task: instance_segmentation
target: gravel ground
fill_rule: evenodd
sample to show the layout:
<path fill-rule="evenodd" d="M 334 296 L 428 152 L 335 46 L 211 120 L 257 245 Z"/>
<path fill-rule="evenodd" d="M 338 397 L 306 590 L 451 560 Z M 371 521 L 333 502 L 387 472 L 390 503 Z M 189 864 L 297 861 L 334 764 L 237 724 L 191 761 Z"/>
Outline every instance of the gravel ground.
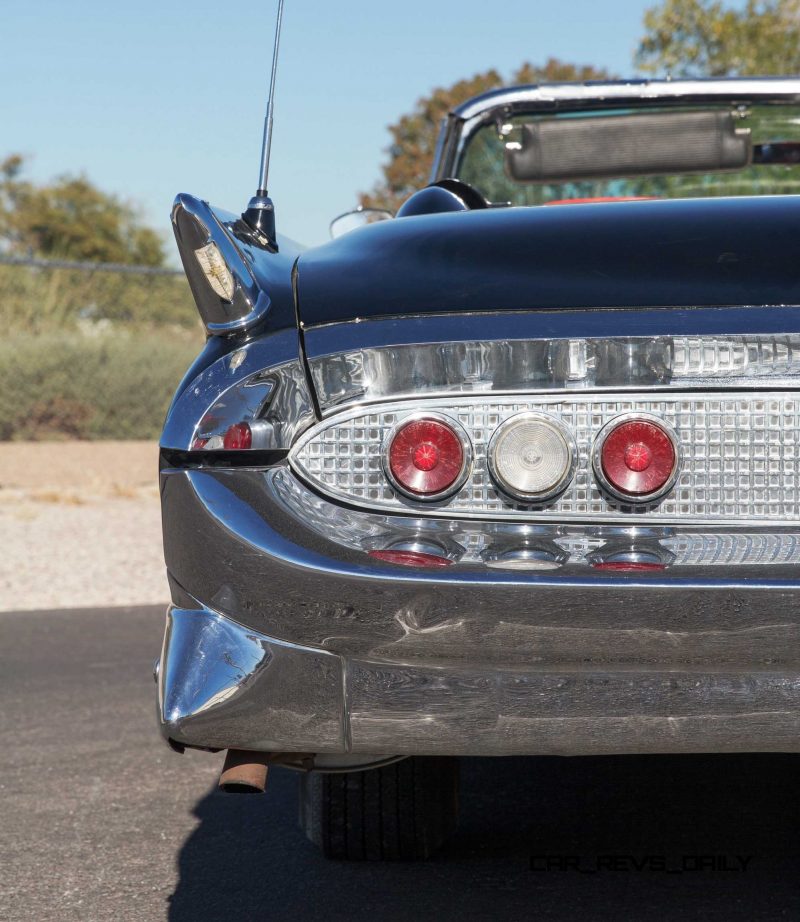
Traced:
<path fill-rule="evenodd" d="M 154 604 L 165 604 L 169 598 L 164 570 L 157 483 L 157 447 L 150 442 L 67 442 L 63 443 L 0 443 L 0 538 L 4 552 L 0 558 L 0 611 Z"/>

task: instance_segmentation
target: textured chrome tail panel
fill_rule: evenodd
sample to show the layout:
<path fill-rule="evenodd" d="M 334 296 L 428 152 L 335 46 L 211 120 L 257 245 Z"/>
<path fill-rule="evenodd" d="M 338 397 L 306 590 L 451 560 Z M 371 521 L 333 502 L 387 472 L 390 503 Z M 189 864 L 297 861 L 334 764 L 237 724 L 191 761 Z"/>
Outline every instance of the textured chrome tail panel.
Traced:
<path fill-rule="evenodd" d="M 469 397 L 420 400 L 357 407 L 335 414 L 302 436 L 293 448 L 290 460 L 296 474 L 327 497 L 365 509 L 415 513 L 422 516 L 477 517 L 508 520 L 620 522 L 645 521 L 665 524 L 748 523 L 793 523 L 800 520 L 800 400 L 793 392 L 757 393 L 734 392 L 696 393 L 646 393 Z M 558 419 L 573 433 L 578 449 L 578 464 L 573 480 L 561 496 L 544 506 L 520 506 L 496 490 L 488 471 L 487 449 L 493 433 L 507 418 L 524 411 L 543 412 Z M 654 506 L 627 506 L 603 494 L 594 476 L 591 457 L 594 440 L 606 424 L 624 414 L 650 414 L 664 420 L 677 434 L 683 459 L 675 487 Z M 474 457 L 471 473 L 461 491 L 439 504 L 413 502 L 393 490 L 383 471 L 382 446 L 390 430 L 409 413 L 425 410 L 450 416 L 464 427 L 472 441 Z"/>

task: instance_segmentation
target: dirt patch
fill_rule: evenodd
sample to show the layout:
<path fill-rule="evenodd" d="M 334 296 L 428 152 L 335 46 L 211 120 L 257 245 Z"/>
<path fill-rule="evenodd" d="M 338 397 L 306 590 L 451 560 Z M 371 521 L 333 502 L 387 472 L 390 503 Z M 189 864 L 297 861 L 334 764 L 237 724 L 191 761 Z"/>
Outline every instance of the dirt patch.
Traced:
<path fill-rule="evenodd" d="M 96 495 L 104 495 L 117 489 L 135 489 L 157 486 L 158 466 L 158 446 L 151 442 L 86 442 L 57 441 L 53 442 L 20 442 L 0 443 L 0 489 L 39 491 L 50 489 L 65 490 L 85 490 Z"/>
<path fill-rule="evenodd" d="M 167 603 L 168 593 L 163 558 L 157 479 L 157 448 L 152 442 L 52 442 L 48 443 L 0 443 L 0 537 L 4 553 L 0 557 L 0 611 Z"/>

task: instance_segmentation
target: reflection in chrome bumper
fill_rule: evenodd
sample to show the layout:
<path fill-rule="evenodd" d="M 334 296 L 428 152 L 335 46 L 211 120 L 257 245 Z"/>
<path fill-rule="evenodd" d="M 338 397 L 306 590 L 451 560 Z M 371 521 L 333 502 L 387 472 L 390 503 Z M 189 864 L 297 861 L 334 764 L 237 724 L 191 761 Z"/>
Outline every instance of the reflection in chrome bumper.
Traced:
<path fill-rule="evenodd" d="M 188 610 L 170 607 L 159 673 L 159 711 L 164 733 L 175 742 L 209 748 L 232 748 L 271 751 L 343 751 L 341 659 L 334 655 L 275 641 L 208 610 Z"/>
<path fill-rule="evenodd" d="M 800 725 L 800 673 L 767 672 L 747 675 L 729 671 L 596 670 L 506 669 L 468 665 L 442 667 L 376 662 L 280 643 L 210 611 L 171 608 L 169 612 L 159 686 L 159 702 L 163 733 L 174 742 L 191 746 L 272 751 L 310 751 L 319 753 L 466 754 L 605 754 L 625 752 L 762 751 L 797 751 Z"/>
<path fill-rule="evenodd" d="M 170 611 L 159 679 L 162 730 L 173 741 L 193 746 L 330 753 L 497 754 L 728 751 L 797 751 L 800 725 L 800 632 L 797 621 L 800 581 L 794 555 L 763 560 L 764 547 L 783 540 L 781 535 L 730 545 L 755 551 L 739 564 L 670 567 L 664 574 L 597 574 L 574 553 L 559 573 L 504 573 L 480 563 L 480 553 L 442 573 L 392 567 L 369 558 L 362 548 L 384 539 L 392 518 L 331 509 L 326 537 L 323 514 L 315 524 L 278 491 L 274 474 L 255 471 L 167 471 L 162 476 L 165 546 L 176 606 Z M 435 526 L 472 548 L 481 526 L 439 522 Z M 565 532 L 561 547 L 603 539 L 602 533 L 587 527 L 583 536 Z M 486 541 L 509 539 L 508 527 L 484 526 Z M 412 527 L 398 518 L 398 530 Z"/>

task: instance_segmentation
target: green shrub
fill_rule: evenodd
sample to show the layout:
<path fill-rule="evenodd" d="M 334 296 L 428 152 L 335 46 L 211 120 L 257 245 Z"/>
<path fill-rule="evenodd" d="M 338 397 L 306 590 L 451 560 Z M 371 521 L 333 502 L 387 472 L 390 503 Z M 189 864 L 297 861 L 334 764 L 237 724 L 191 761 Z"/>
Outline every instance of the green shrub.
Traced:
<path fill-rule="evenodd" d="M 0 440 L 18 440 L 64 438 L 97 439 L 149 439 L 158 437 L 170 399 L 188 366 L 200 350 L 203 340 L 178 329 L 132 331 L 116 328 L 112 334 L 50 333 L 41 336 L 15 335 L 0 343 Z"/>
<path fill-rule="evenodd" d="M 174 326 L 201 331 L 199 318 L 184 275 L 158 275 L 0 264 L 0 323 L 7 332 L 25 334 L 45 332 L 55 329 L 76 330 L 82 325 L 110 323 L 133 328 L 147 328 L 161 325 Z"/>

